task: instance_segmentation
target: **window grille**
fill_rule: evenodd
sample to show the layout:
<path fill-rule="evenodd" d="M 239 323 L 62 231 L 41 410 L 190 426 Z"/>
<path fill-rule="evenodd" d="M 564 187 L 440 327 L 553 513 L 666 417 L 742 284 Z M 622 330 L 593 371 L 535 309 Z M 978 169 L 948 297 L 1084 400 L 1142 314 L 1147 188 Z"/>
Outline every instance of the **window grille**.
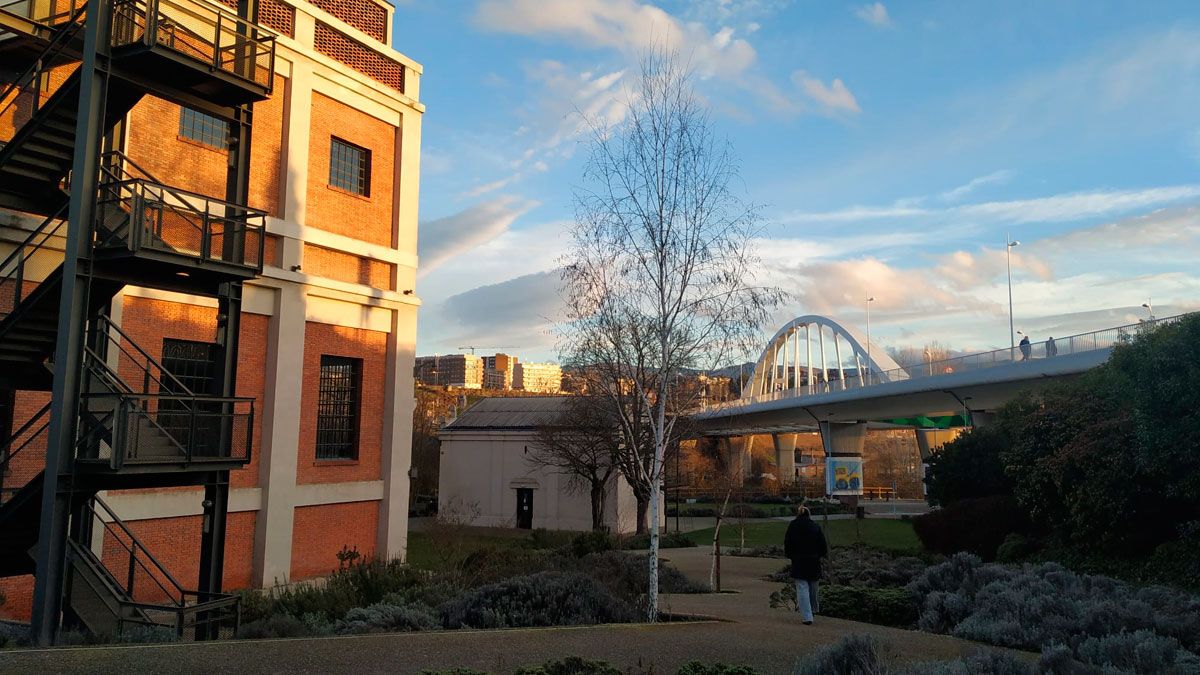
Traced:
<path fill-rule="evenodd" d="M 220 150 L 226 150 L 229 131 L 229 123 L 223 119 L 186 107 L 181 107 L 179 134 L 183 137 Z"/>
<path fill-rule="evenodd" d="M 352 358 L 321 355 L 320 366 L 316 444 L 316 458 L 328 460 L 337 459 L 358 459 L 359 416 L 362 360 Z"/>
<path fill-rule="evenodd" d="M 332 136 L 331 140 L 329 184 L 334 187 L 365 196 L 369 196 L 370 190 L 370 151 Z"/>

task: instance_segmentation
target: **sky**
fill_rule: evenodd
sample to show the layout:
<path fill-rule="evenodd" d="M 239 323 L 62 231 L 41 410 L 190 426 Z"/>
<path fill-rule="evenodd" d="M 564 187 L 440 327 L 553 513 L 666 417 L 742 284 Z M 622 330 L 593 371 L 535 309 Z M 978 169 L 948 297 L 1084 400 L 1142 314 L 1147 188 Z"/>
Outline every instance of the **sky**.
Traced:
<path fill-rule="evenodd" d="M 920 346 L 933 341 L 966 351 L 1007 347 L 1009 339 L 1005 242 L 1012 238 L 1012 292 L 1016 328 L 1040 340 L 1138 321 L 1148 300 L 1159 317 L 1200 309 L 1200 27 L 1200 2 L 1079 0 L 841 2 L 826 0 L 399 0 L 393 45 L 424 66 L 420 240 L 418 354 L 453 353 L 473 344 L 481 354 L 503 351 L 531 360 L 557 360 L 555 322 L 560 316 L 558 272 L 587 153 L 586 118 L 614 124 L 622 119 L 640 54 L 653 42 L 677 50 L 695 71 L 697 95 L 710 107 L 713 132 L 728 141 L 740 161 L 739 196 L 761 208 L 764 234 L 754 243 L 763 263 L 758 281 L 783 288 L 790 297 L 763 332 L 763 344 L 787 319 L 818 313 L 863 330 L 866 297 L 871 297 L 871 338 L 882 347 Z"/>

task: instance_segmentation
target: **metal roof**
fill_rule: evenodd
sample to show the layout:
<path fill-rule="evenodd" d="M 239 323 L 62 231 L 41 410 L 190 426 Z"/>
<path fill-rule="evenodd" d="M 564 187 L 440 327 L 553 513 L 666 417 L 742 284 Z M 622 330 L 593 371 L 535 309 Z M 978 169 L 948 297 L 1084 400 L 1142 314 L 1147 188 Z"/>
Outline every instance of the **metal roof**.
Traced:
<path fill-rule="evenodd" d="M 528 430 L 553 421 L 558 414 L 563 411 L 570 397 L 563 396 L 553 397 L 498 397 L 482 399 L 466 410 L 444 427 L 442 432 L 489 429 L 502 430 Z"/>

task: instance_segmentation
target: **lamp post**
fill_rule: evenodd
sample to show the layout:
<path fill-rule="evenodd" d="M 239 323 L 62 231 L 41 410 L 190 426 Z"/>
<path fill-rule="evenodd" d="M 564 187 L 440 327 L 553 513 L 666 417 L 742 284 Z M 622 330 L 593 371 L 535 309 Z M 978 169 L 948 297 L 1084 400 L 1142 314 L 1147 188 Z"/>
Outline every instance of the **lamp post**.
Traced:
<path fill-rule="evenodd" d="M 1152 322 L 1156 320 L 1153 313 L 1152 300 L 1148 298 L 1147 302 L 1142 304 L 1142 307 L 1148 309 L 1148 321 Z"/>
<path fill-rule="evenodd" d="M 866 313 L 867 365 L 867 370 L 865 382 L 868 386 L 872 377 L 871 341 L 870 305 L 875 299 L 869 296 L 865 300 Z M 862 379 L 861 374 L 860 372 L 860 379 Z"/>
<path fill-rule="evenodd" d="M 1014 321 L 1013 316 L 1012 281 L 1011 270 L 1011 252 L 1014 247 L 1021 245 L 1019 241 L 1012 240 L 1010 236 L 1006 232 L 1006 261 L 1008 288 L 1008 292 L 1010 323 L 1010 359 L 1016 346 Z"/>

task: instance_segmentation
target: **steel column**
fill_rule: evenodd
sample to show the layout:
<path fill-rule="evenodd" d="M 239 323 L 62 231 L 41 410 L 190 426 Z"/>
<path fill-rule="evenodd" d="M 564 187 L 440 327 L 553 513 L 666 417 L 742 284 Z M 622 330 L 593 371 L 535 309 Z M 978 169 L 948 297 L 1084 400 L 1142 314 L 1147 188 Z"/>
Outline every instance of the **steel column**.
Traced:
<path fill-rule="evenodd" d="M 77 429 L 83 342 L 88 310 L 88 298 L 91 276 L 91 233 L 95 215 L 98 187 L 98 174 L 108 63 L 111 4 L 103 0 L 88 0 L 82 61 L 79 67 L 79 93 L 66 242 L 64 252 L 52 391 L 44 476 L 31 623 L 31 637 L 35 645 L 46 646 L 54 643 L 60 623 L 66 576 L 66 543 L 72 495 L 71 479 Z"/>

